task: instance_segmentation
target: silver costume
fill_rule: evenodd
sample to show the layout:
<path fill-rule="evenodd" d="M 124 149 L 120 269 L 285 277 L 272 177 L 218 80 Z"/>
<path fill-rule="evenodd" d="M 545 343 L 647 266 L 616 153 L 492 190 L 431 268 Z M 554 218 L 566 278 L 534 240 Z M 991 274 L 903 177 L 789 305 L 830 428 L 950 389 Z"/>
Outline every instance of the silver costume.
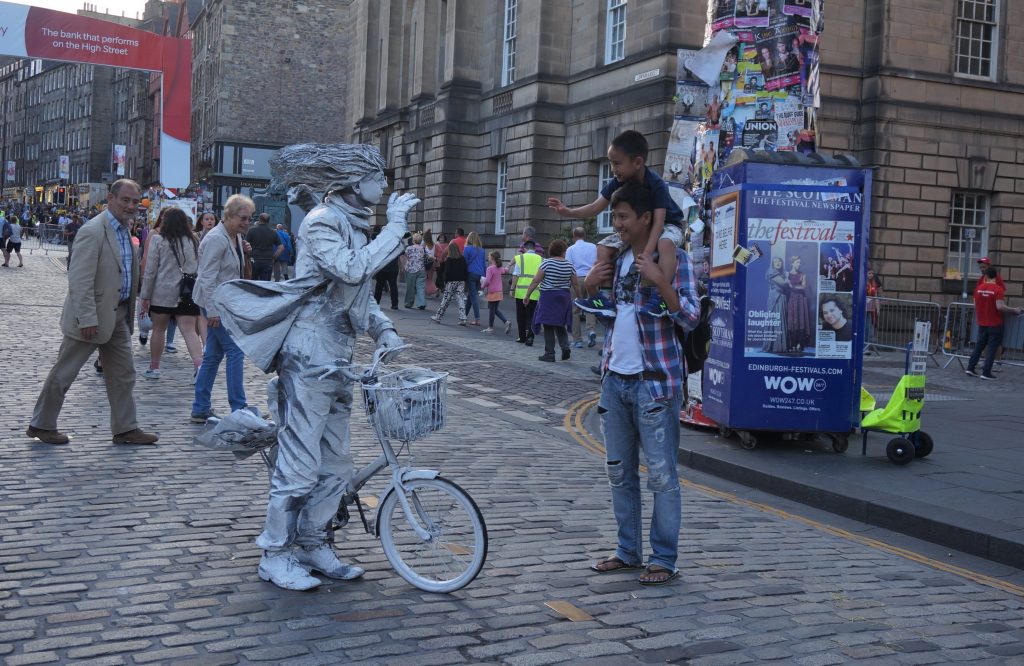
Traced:
<path fill-rule="evenodd" d="M 323 201 L 305 216 L 297 235 L 296 278 L 283 282 L 230 281 L 217 289 L 214 296 L 223 323 L 247 356 L 266 372 L 278 371 L 268 388 L 271 413 L 279 426 L 276 467 L 273 473 L 265 527 L 255 542 L 269 554 L 296 546 L 312 549 L 326 543 L 326 529 L 354 471 L 349 435 L 352 383 L 336 373 L 327 379 L 306 376 L 307 370 L 333 363 L 351 361 L 356 334 L 367 332 L 380 346 L 393 347 L 402 344 L 391 323 L 371 296 L 371 277 L 402 252 L 408 211 L 419 202 L 412 194 L 390 197 L 387 223 L 375 239 L 369 242 L 372 210 L 358 204 L 375 204 L 382 189 L 384 160 L 372 146 L 287 146 L 271 164 L 284 173 L 274 173 L 294 191 Z M 307 159 L 311 153 L 322 162 L 299 173 L 287 159 Z"/>

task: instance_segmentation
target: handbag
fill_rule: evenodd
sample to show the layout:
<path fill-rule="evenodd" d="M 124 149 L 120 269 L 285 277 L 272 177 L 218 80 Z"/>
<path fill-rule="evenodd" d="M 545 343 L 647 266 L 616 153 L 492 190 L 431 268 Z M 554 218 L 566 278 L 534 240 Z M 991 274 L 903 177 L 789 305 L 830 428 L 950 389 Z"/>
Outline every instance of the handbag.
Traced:
<path fill-rule="evenodd" d="M 181 279 L 179 285 L 178 306 L 189 306 L 194 305 L 193 296 L 193 291 L 197 278 L 197 274 L 184 272 L 181 262 L 176 252 L 172 252 L 174 255 L 181 275 Z"/>

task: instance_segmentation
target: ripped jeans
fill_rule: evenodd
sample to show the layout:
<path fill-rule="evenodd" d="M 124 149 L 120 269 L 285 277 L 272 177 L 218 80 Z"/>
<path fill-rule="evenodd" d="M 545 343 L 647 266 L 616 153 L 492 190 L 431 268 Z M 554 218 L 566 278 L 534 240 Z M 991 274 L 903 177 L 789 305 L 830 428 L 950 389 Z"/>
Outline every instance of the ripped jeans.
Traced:
<path fill-rule="evenodd" d="M 614 555 L 632 565 L 644 564 L 642 536 L 642 508 L 639 473 L 639 454 L 642 449 L 648 470 L 647 487 L 653 492 L 654 502 L 650 530 L 651 556 L 648 563 L 675 571 L 681 522 L 681 498 L 677 468 L 677 454 L 679 443 L 679 420 L 681 397 L 658 401 L 653 400 L 647 381 L 625 380 L 610 374 L 604 378 L 598 409 L 603 429 L 606 452 L 606 469 L 611 487 L 613 508 L 618 527 L 618 545 Z"/>

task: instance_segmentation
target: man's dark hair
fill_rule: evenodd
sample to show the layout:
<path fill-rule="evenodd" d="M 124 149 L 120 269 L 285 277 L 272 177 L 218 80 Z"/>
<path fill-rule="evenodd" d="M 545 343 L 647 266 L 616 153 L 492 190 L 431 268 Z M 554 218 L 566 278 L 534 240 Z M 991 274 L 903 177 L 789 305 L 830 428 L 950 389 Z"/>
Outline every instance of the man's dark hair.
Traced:
<path fill-rule="evenodd" d="M 841 313 L 844 319 L 850 319 L 850 315 L 844 303 L 836 297 L 831 296 L 822 300 L 819 304 L 819 315 L 821 315 L 823 307 L 827 303 L 832 302 Z"/>
<path fill-rule="evenodd" d="M 995 279 L 997 276 L 997 270 L 993 267 L 989 266 L 984 272 L 985 276 L 990 279 Z"/>
<path fill-rule="evenodd" d="M 627 182 L 616 189 L 612 196 L 610 203 L 611 208 L 614 208 L 617 204 L 622 203 L 629 205 L 638 217 L 648 212 L 653 212 L 654 208 L 654 200 L 653 193 L 650 187 L 643 183 L 639 183 Z"/>
<path fill-rule="evenodd" d="M 458 227 L 456 231 L 457 235 L 460 236 L 464 236 L 467 234 L 466 233 L 463 228 L 459 227 Z"/>
<path fill-rule="evenodd" d="M 523 243 L 524 248 L 528 250 L 530 249 L 534 249 L 536 245 L 535 241 L 531 239 L 526 239 Z"/>
<path fill-rule="evenodd" d="M 621 133 L 612 140 L 611 146 L 622 152 L 630 158 L 639 157 L 646 161 L 648 155 L 649 149 L 647 141 L 641 132 L 633 130 L 628 130 Z"/>
<path fill-rule="evenodd" d="M 264 212 L 259 214 L 258 219 L 258 224 L 267 224 L 270 220 L 270 215 Z"/>

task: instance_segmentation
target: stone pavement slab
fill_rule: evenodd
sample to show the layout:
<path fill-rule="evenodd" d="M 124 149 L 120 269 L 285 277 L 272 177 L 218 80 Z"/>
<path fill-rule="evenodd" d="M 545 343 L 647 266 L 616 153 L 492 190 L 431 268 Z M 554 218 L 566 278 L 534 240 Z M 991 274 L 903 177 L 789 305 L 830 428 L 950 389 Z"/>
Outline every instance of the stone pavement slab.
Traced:
<path fill-rule="evenodd" d="M 399 315 L 402 330 L 420 351 L 416 361 L 455 372 L 447 430 L 412 446 L 417 464 L 437 467 L 473 494 L 489 524 L 490 552 L 486 568 L 473 584 L 451 595 L 433 595 L 411 588 L 389 568 L 377 541 L 352 524 L 341 534 L 340 554 L 368 569 L 361 581 L 328 583 L 315 593 L 282 592 L 255 576 L 259 553 L 252 543 L 261 527 L 268 480 L 259 459 L 238 460 L 191 443 L 189 365 L 182 351 L 165 359 L 163 378 L 138 384 L 141 423 L 161 432 L 158 446 L 127 449 L 110 444 L 102 381 L 87 366 L 71 390 L 61 426 L 75 435 L 70 445 L 57 448 L 30 442 L 22 434 L 33 400 L 59 344 L 57 322 L 66 279 L 54 266 L 33 261 L 17 279 L 0 275 L 4 314 L 0 321 L 0 358 L 8 372 L 0 408 L 5 417 L 0 435 L 0 656 L 4 663 L 227 664 L 266 661 L 285 664 L 494 664 L 799 663 L 1017 663 L 1024 650 L 1024 597 L 1020 572 L 1006 568 L 987 571 L 1007 584 L 994 587 L 992 577 L 965 578 L 775 510 L 780 501 L 687 471 L 680 557 L 681 578 L 669 587 L 644 588 L 629 573 L 598 575 L 587 569 L 591 561 L 610 552 L 616 539 L 603 460 L 561 428 L 567 411 L 596 390 L 585 358 L 543 367 L 516 343 L 486 348 L 459 330 L 448 336 Z M 368 428 L 354 418 L 354 447 L 362 461 L 375 455 Z M 594 618 L 570 623 L 545 604 L 565 600 Z M 261 404 L 267 377 L 250 366 L 246 382 L 253 404 Z M 137 368 L 145 367 L 148 349 L 136 348 Z M 223 384 L 218 382 L 214 404 L 225 407 Z M 499 408 L 466 400 L 484 396 Z M 922 545 L 908 540 L 899 543 L 909 552 Z M 516 410 L 544 420 L 522 419 Z"/>

